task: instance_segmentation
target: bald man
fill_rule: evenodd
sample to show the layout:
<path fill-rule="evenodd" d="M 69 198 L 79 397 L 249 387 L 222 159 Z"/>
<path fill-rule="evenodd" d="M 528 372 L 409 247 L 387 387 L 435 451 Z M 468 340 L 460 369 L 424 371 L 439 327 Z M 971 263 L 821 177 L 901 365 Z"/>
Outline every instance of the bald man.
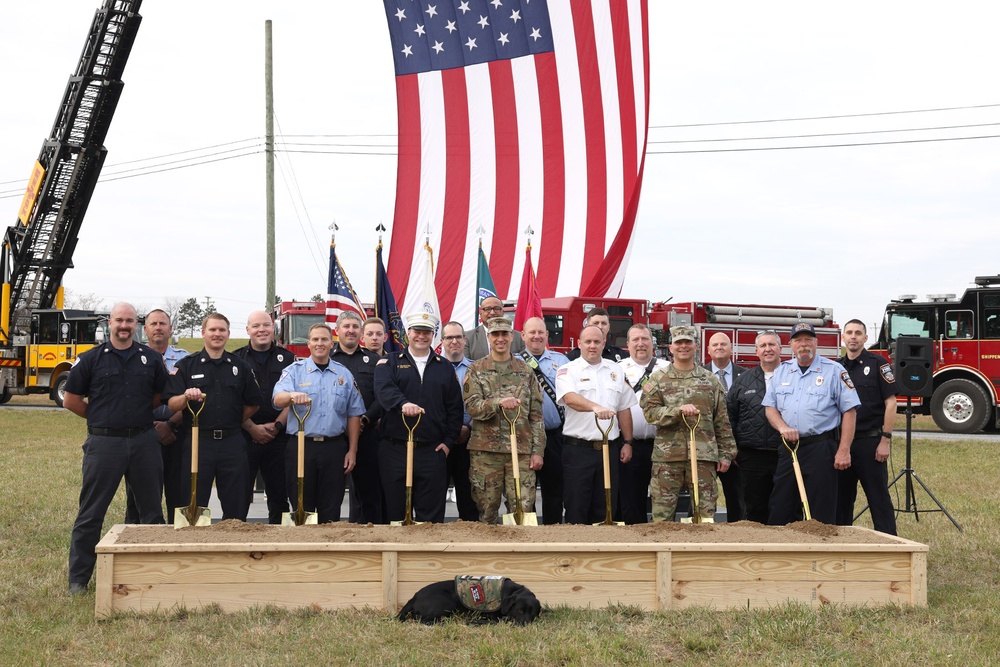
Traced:
<path fill-rule="evenodd" d="M 708 350 L 712 360 L 704 366 L 709 370 L 719 379 L 727 393 L 734 383 L 737 377 L 744 373 L 747 369 L 734 363 L 732 359 L 733 347 L 728 333 L 718 332 L 709 337 Z M 718 473 L 718 478 L 722 487 L 726 508 L 726 522 L 734 522 L 742 520 L 745 514 L 745 506 L 741 490 L 740 469 L 737 457 L 727 471 Z"/>

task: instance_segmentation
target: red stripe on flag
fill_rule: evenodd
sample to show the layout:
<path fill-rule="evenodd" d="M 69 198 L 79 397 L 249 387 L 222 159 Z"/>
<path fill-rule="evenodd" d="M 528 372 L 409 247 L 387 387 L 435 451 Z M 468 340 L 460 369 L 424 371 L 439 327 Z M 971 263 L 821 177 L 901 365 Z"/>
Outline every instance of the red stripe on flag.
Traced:
<path fill-rule="evenodd" d="M 492 245 L 490 251 L 490 270 L 497 293 L 502 298 L 509 295 L 516 249 L 518 242 L 519 196 L 520 190 L 519 139 L 514 87 L 511 60 L 502 60 L 489 63 L 493 108 L 496 163 L 496 196 Z"/>
<path fill-rule="evenodd" d="M 645 108 L 640 112 L 635 108 L 631 48 L 627 7 L 623 5 L 612 7 L 612 20 L 616 37 L 615 46 L 618 72 L 619 100 L 622 123 L 622 142 L 625 165 L 625 200 L 623 222 L 600 269 L 584 293 L 589 295 L 619 297 L 620 287 L 611 294 L 613 282 L 623 261 L 633 235 L 644 170 L 645 145 L 648 135 L 649 89 L 648 10 L 646 3 L 641 3 L 642 27 L 643 63 L 645 94 Z M 629 165 L 630 156 L 635 154 L 636 127 L 639 121 L 645 129 L 641 160 L 638 165 L 638 171 L 634 173 L 635 163 Z M 631 125 L 626 129 L 626 122 Z"/>
<path fill-rule="evenodd" d="M 541 240 L 539 246 L 539 267 L 536 278 L 539 292 L 543 298 L 554 297 L 557 289 L 562 253 L 565 206 L 565 163 L 562 114 L 557 68 L 554 53 L 545 53 L 534 56 L 537 79 L 541 117 L 544 191 Z"/>
<path fill-rule="evenodd" d="M 387 268 L 387 275 L 397 294 L 405 299 L 412 263 L 417 228 L 418 210 L 420 198 L 421 148 L 420 100 L 418 74 L 396 77 L 398 120 L 398 149 L 395 211 L 391 234 L 391 251 Z"/>
<path fill-rule="evenodd" d="M 447 320 L 451 318 L 464 261 L 469 261 L 464 255 L 469 220 L 471 167 L 468 95 L 464 68 L 441 71 L 444 100 L 446 143 L 446 180 L 441 245 L 437 257 L 442 259 L 435 264 L 435 285 L 440 312 Z"/>
<path fill-rule="evenodd" d="M 591 3 L 573 3 L 573 19 L 583 103 L 584 129 L 586 140 L 587 168 L 587 223 L 583 262 L 580 284 L 580 296 L 589 296 L 584 290 L 598 270 L 604 258 L 607 218 L 607 180 L 604 112 L 601 94 L 601 80 L 595 43 L 592 9 Z"/>

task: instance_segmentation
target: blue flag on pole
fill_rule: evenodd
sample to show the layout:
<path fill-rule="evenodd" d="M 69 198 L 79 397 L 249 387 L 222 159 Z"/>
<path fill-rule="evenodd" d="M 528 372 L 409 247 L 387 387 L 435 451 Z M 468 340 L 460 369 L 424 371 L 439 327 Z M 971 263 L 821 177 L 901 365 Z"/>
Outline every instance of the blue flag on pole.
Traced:
<path fill-rule="evenodd" d="M 375 314 L 386 323 L 386 338 L 384 346 L 388 353 L 403 351 L 407 344 L 406 333 L 386 272 L 382 257 L 382 246 L 381 242 L 377 245 L 376 254 L 377 258 L 376 267 L 376 287 Z"/>

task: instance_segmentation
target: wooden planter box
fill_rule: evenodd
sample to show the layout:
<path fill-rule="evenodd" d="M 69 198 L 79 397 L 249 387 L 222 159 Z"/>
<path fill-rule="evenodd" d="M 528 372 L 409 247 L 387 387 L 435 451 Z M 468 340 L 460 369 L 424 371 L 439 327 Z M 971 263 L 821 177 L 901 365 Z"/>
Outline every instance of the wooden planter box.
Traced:
<path fill-rule="evenodd" d="M 461 574 L 502 574 L 528 586 L 545 606 L 602 607 L 612 604 L 632 605 L 647 610 L 678 609 L 697 605 L 718 608 L 768 607 L 792 600 L 815 606 L 830 603 L 869 605 L 897 604 L 927 606 L 926 544 L 886 536 L 887 543 L 690 543 L 639 542 L 549 543 L 527 542 L 433 543 L 208 543 L 118 544 L 118 538 L 126 526 L 117 525 L 98 544 L 96 616 L 102 619 L 118 611 L 154 611 L 217 605 L 227 612 L 258 606 L 333 609 L 371 606 L 396 612 L 421 586 Z"/>

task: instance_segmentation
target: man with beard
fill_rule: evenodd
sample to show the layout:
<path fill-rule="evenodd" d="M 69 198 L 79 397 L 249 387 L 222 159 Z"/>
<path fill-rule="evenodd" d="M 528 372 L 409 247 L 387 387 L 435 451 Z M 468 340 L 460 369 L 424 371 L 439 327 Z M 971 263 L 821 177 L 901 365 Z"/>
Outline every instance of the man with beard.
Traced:
<path fill-rule="evenodd" d="M 813 325 L 800 321 L 792 328 L 790 342 L 793 358 L 778 365 L 763 402 L 768 420 L 790 447 L 796 447 L 812 518 L 824 523 L 835 524 L 837 512 L 838 472 L 851 466 L 851 447 L 854 437 L 857 408 L 860 402 L 850 375 L 839 363 L 823 358 L 817 354 L 817 341 Z M 769 525 L 783 525 L 800 519 L 802 507 L 793 467 L 791 453 L 786 446 L 781 448 L 770 501 Z"/>
<path fill-rule="evenodd" d="M 162 484 L 162 461 L 158 433 L 153 427 L 153 408 L 158 405 L 167 379 L 167 374 L 161 356 L 150 348 L 132 340 L 138 325 L 138 317 L 134 306 L 121 302 L 112 309 L 109 319 L 110 341 L 82 353 L 70 371 L 64 401 L 65 408 L 87 420 L 88 435 L 83 446 L 82 480 L 78 515 L 73 527 L 69 556 L 69 593 L 76 596 L 86 591 L 96 563 L 96 549 L 107 510 L 124 475 L 133 486 L 140 523 L 163 523 L 161 504 Z"/>
<path fill-rule="evenodd" d="M 246 328 L 249 339 L 249 344 L 236 350 L 233 354 L 244 361 L 252 370 L 262 393 L 261 408 L 242 424 L 249 470 L 248 507 L 252 500 L 254 483 L 259 472 L 263 478 L 268 510 L 268 523 L 281 524 L 283 514 L 289 510 L 285 485 L 285 449 L 288 441 L 287 430 L 289 411 L 274 409 L 270 399 L 274 388 L 284 369 L 295 361 L 294 354 L 274 342 L 274 325 L 270 316 L 264 311 L 255 311 L 248 316 Z"/>
<path fill-rule="evenodd" d="M 758 334 L 755 343 L 756 354 L 760 362 L 758 366 L 738 375 L 727 395 L 727 410 L 737 446 L 741 485 L 740 493 L 744 501 L 746 519 L 760 523 L 767 523 L 769 511 L 769 502 L 778 461 L 779 450 L 783 448 L 779 434 L 769 423 L 762 403 L 775 370 L 780 363 L 781 345 L 778 334 L 771 331 Z"/>

